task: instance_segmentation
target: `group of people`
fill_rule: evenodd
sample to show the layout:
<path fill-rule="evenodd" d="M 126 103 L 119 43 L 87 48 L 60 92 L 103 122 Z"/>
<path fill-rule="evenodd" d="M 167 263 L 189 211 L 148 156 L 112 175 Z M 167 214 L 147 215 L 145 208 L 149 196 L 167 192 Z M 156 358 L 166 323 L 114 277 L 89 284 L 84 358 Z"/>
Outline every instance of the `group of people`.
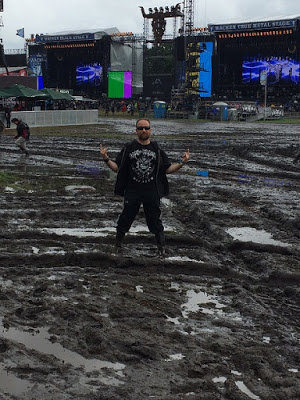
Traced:
<path fill-rule="evenodd" d="M 129 114 L 132 116 L 138 112 L 141 116 L 141 112 L 144 117 L 150 109 L 151 108 L 151 104 L 149 102 L 145 101 L 137 101 L 131 100 L 126 102 L 124 101 L 119 101 L 111 100 L 113 101 L 106 100 L 104 104 L 99 105 L 104 109 L 105 113 L 105 117 L 110 115 L 110 112 L 113 116 L 115 112 L 120 112 Z"/>

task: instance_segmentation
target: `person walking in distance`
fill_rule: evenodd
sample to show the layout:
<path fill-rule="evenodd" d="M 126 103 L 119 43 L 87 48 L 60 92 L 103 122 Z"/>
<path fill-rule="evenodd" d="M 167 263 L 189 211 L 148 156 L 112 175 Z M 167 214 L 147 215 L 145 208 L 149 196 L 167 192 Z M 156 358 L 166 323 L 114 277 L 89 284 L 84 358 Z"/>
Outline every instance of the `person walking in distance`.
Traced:
<path fill-rule="evenodd" d="M 15 137 L 15 142 L 17 146 L 18 147 L 24 152 L 26 156 L 29 156 L 29 152 L 27 148 L 27 142 L 29 141 L 30 131 L 28 125 L 24 122 L 17 118 L 14 118 L 10 121 L 16 125 L 16 127 L 17 133 Z"/>
<path fill-rule="evenodd" d="M 124 205 L 123 210 L 119 217 L 117 222 L 116 243 L 116 251 L 118 252 L 121 248 L 125 235 L 129 230 L 142 204 L 144 211 L 147 224 L 149 231 L 155 235 L 157 245 L 159 253 L 164 254 L 165 239 L 164 232 L 164 227 L 161 220 L 160 199 L 169 194 L 169 187 L 166 174 L 170 174 L 176 172 L 189 160 L 190 154 L 188 148 L 179 161 L 171 164 L 167 155 L 160 147 L 157 142 L 150 140 L 151 132 L 150 120 L 146 118 L 139 118 L 136 123 L 136 131 L 137 139 L 126 144 L 118 154 L 115 161 L 111 160 L 108 155 L 108 149 L 103 147 L 100 143 L 100 153 L 104 162 L 108 165 L 109 168 L 117 174 L 114 193 L 118 195 L 124 196 Z"/>
<path fill-rule="evenodd" d="M 5 109 L 6 128 L 10 128 L 11 111 L 7 106 Z"/>

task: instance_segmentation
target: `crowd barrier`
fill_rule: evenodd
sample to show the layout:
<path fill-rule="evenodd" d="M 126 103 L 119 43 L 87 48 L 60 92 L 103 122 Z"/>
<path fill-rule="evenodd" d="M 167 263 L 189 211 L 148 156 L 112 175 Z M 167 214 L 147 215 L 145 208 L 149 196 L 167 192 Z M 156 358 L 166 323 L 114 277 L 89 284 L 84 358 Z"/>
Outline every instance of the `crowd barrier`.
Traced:
<path fill-rule="evenodd" d="M 11 114 L 11 118 L 15 117 L 27 123 L 30 127 L 39 126 L 54 126 L 73 125 L 96 124 L 98 123 L 98 109 L 92 109 L 90 110 L 65 110 L 31 111 L 13 111 Z"/>

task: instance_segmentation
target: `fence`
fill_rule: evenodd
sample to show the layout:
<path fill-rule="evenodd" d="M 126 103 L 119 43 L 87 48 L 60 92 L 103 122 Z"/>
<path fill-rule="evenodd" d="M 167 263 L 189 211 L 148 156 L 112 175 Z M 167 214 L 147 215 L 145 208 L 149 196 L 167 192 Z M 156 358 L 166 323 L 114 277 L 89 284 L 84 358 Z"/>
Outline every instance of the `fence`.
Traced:
<path fill-rule="evenodd" d="M 29 111 L 11 112 L 11 118 L 15 117 L 27 123 L 30 127 L 39 126 L 54 126 L 73 125 L 94 124 L 98 123 L 98 109 L 93 109 L 91 110 L 62 110 L 34 111 Z"/>

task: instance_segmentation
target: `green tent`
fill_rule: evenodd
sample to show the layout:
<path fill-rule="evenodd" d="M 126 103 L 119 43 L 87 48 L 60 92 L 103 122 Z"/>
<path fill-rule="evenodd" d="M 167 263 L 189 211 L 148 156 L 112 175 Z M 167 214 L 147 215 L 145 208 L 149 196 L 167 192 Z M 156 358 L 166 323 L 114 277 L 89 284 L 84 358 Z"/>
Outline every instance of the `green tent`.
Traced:
<path fill-rule="evenodd" d="M 73 97 L 68 93 L 63 93 L 58 91 L 54 89 L 49 88 L 45 88 L 39 91 L 46 95 L 48 100 L 73 100 Z"/>
<path fill-rule="evenodd" d="M 46 95 L 43 93 L 34 89 L 19 84 L 15 84 L 1 90 L 5 93 L 7 93 L 8 97 L 15 97 L 21 99 L 46 99 Z"/>
<path fill-rule="evenodd" d="M 7 98 L 11 97 L 8 93 L 3 90 L 5 89 L 1 90 L 3 89 L 0 89 L 0 98 Z"/>

